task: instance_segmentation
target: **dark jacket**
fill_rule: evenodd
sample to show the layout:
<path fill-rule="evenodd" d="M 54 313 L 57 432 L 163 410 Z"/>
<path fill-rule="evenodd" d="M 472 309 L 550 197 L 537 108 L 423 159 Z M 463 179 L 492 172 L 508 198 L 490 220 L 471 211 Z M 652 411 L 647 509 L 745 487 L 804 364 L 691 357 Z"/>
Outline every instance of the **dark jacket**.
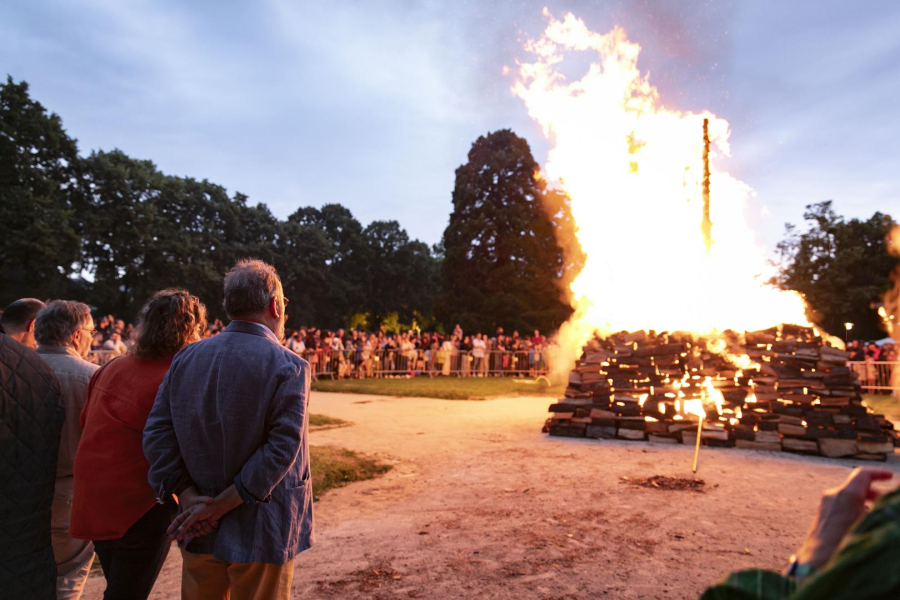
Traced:
<path fill-rule="evenodd" d="M 0 332 L 0 596 L 21 599 L 47 599 L 56 597 L 56 565 L 51 544 L 51 507 L 54 491 L 61 429 L 65 415 L 59 384 L 50 368 L 30 349 Z"/>
<path fill-rule="evenodd" d="M 150 465 L 149 482 L 160 500 L 193 484 L 204 495 L 215 496 L 234 483 L 245 503 L 223 517 L 217 532 L 189 542 L 187 551 L 209 554 L 222 561 L 243 563 L 254 562 L 283 564 L 314 543 L 308 440 L 309 364 L 283 346 L 265 326 L 234 320 L 221 334 L 189 346 L 176 355 L 158 393 L 144 430 L 143 449 Z"/>

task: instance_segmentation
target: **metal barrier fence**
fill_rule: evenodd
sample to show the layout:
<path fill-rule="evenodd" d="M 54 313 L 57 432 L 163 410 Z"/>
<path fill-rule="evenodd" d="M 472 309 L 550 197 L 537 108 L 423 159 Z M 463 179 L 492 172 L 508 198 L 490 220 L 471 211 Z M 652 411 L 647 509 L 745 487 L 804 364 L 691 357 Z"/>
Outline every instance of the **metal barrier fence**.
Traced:
<path fill-rule="evenodd" d="M 474 352 L 385 349 L 374 351 L 353 348 L 345 350 L 325 350 L 305 351 L 299 354 L 311 364 L 313 378 L 329 378 L 336 379 L 351 378 L 396 377 L 422 375 L 435 376 L 440 375 L 464 377 L 511 376 L 531 376 L 546 375 L 548 369 L 546 357 L 543 350 L 503 351 L 485 351 L 478 354 Z M 107 350 L 93 350 L 87 360 L 102 366 L 117 356 L 118 352 Z"/>
<path fill-rule="evenodd" d="M 442 375 L 464 377 L 513 376 L 530 376 L 545 375 L 548 369 L 546 356 L 542 350 L 504 351 L 492 351 L 476 352 L 385 349 L 367 352 L 362 349 L 353 348 L 345 350 L 326 350 L 306 351 L 299 354 L 311 364 L 314 379 L 323 378 L 341 379 L 345 378 L 396 377 L 423 375 L 432 376 Z"/>
<path fill-rule="evenodd" d="M 859 374 L 859 380 L 862 386 L 863 391 L 870 392 L 880 392 L 893 391 L 894 395 L 900 396 L 900 388 L 896 387 L 892 385 L 892 377 L 896 369 L 900 369 L 900 362 L 876 361 L 852 361 L 847 364 L 853 371 Z"/>
<path fill-rule="evenodd" d="M 114 358 L 120 355 L 119 352 L 112 350 L 104 350 L 92 350 L 87 357 L 87 361 L 102 366 L 104 365 Z"/>

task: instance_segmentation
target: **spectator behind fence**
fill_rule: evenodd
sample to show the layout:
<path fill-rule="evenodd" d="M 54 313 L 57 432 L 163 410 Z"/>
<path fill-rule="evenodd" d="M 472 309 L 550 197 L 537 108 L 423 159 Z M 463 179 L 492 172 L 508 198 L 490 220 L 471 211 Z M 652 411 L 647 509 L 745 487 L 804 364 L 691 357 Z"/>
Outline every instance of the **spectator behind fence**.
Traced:
<path fill-rule="evenodd" d="M 144 452 L 150 464 L 149 479 L 159 501 L 189 491 L 216 498 L 211 503 L 188 506 L 176 519 L 169 531 L 175 538 L 187 541 L 183 549 L 182 595 L 183 599 L 236 597 L 245 598 L 287 599 L 290 595 L 294 556 L 314 544 L 308 437 L 309 364 L 283 346 L 286 299 L 275 268 L 259 260 L 241 260 L 225 275 L 224 309 L 232 321 L 221 334 L 185 348 L 175 357 L 158 393 L 144 431 Z"/>
<path fill-rule="evenodd" d="M 51 543 L 51 508 L 54 496 L 61 429 L 65 415 L 59 383 L 52 371 L 31 348 L 37 346 L 33 334 L 35 317 L 45 304 L 35 299 L 23 299 L 12 303 L 4 310 L 0 325 L 0 410 L 1 417 L 0 444 L 5 457 L 17 460 L 0 460 L 0 596 L 12 598 L 56 599 L 56 582 L 57 568 Z"/>
<path fill-rule="evenodd" d="M 34 331 L 38 344 L 37 353 L 53 371 L 60 385 L 65 412 L 65 420 L 62 428 L 52 511 L 51 529 L 53 549 L 57 566 L 57 598 L 77 600 L 81 596 L 93 559 L 93 547 L 90 542 L 69 537 L 69 526 L 73 489 L 73 463 L 81 435 L 80 415 L 85 403 L 90 379 L 99 367 L 84 360 L 90 351 L 94 324 L 89 307 L 81 302 L 57 300 L 50 303 L 37 314 Z"/>
<path fill-rule="evenodd" d="M 91 381 L 86 405 L 81 415 L 83 434 L 74 462 L 74 494 L 70 531 L 73 538 L 92 540 L 106 579 L 106 598 L 148 598 L 172 543 L 166 531 L 175 517 L 176 506 L 171 496 L 158 503 L 148 480 L 149 467 L 142 450 L 143 430 L 158 390 L 175 354 L 189 344 L 198 341 L 207 327 L 205 307 L 197 297 L 182 289 L 166 289 L 154 294 L 140 311 L 135 344 L 129 353 L 108 363 L 95 374 Z M 182 493 L 181 500 L 185 508 L 199 499 Z"/>
<path fill-rule="evenodd" d="M 127 352 L 128 348 L 124 343 L 121 335 L 118 331 L 114 331 L 110 336 L 110 337 L 103 345 L 103 349 L 111 352 L 113 357 L 121 356 Z"/>

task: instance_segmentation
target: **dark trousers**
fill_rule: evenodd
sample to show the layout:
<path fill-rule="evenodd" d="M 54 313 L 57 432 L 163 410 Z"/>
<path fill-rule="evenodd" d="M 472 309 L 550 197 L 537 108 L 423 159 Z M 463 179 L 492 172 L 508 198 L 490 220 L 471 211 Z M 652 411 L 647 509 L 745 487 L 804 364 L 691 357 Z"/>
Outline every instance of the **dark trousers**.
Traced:
<path fill-rule="evenodd" d="M 108 584 L 103 596 L 104 600 L 145 600 L 149 595 L 164 563 L 171 545 L 167 530 L 175 515 L 177 507 L 173 501 L 162 504 L 157 504 L 128 529 L 124 536 L 119 539 L 95 541 L 94 546 Z"/>

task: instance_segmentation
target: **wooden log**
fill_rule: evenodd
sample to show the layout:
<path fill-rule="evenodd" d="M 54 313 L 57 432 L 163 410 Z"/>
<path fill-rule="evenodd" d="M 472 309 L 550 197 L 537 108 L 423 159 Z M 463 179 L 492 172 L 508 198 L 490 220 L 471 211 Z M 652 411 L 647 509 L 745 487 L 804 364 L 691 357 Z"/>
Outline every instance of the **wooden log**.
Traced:
<path fill-rule="evenodd" d="M 773 442 L 769 442 L 751 441 L 738 439 L 734 441 L 737 448 L 752 450 L 771 451 L 782 451 L 782 445 L 780 439 L 777 443 Z"/>
<path fill-rule="evenodd" d="M 692 423 L 691 421 L 684 420 L 686 421 L 682 421 L 671 423 L 668 427 L 668 431 L 671 433 L 678 433 L 687 430 L 696 430 L 697 426 L 696 422 Z"/>
<path fill-rule="evenodd" d="M 652 434 L 648 434 L 648 441 L 652 443 L 669 444 L 676 444 L 680 443 L 679 438 L 673 437 L 669 435 L 664 435 L 654 434 L 650 433 Z"/>
<path fill-rule="evenodd" d="M 634 440 L 644 440 L 646 436 L 644 431 L 640 430 L 631 429 L 623 428 L 619 428 L 617 432 L 617 436 L 619 439 Z"/>
<path fill-rule="evenodd" d="M 571 437 L 585 437 L 586 427 L 584 424 L 551 424 L 549 430 L 550 436 Z"/>
<path fill-rule="evenodd" d="M 892 454 L 894 451 L 894 445 L 892 441 L 881 442 L 857 441 L 860 453 L 873 454 Z"/>
<path fill-rule="evenodd" d="M 590 425 L 586 428 L 585 437 L 595 439 L 612 439 L 616 437 L 617 427 L 613 426 Z"/>
<path fill-rule="evenodd" d="M 827 457 L 834 458 L 848 457 L 857 454 L 859 450 L 856 440 L 851 440 L 832 438 L 823 438 L 818 440 L 820 454 Z"/>
<path fill-rule="evenodd" d="M 592 408 L 590 412 L 590 417 L 594 419 L 614 419 L 618 416 L 616 413 L 610 410 L 603 409 L 597 408 Z"/>
<path fill-rule="evenodd" d="M 645 431 L 648 433 L 661 434 L 667 434 L 669 431 L 669 423 L 662 421 L 646 421 Z"/>
<path fill-rule="evenodd" d="M 729 441 L 729 432 L 724 430 L 714 429 L 703 429 L 701 433 L 701 439 L 706 440 L 710 440 Z"/>
<path fill-rule="evenodd" d="M 786 423 L 779 423 L 778 428 L 778 432 L 783 435 L 801 436 L 806 435 L 807 429 L 801 425 L 794 425 Z"/>
<path fill-rule="evenodd" d="M 637 417 L 633 418 L 621 418 L 617 419 L 617 427 L 621 429 L 629 429 L 644 432 L 646 429 L 647 422 L 641 417 Z"/>
<path fill-rule="evenodd" d="M 882 462 L 886 461 L 887 457 L 885 454 L 875 454 L 863 453 L 859 453 L 853 456 L 854 459 L 870 461 L 878 461 Z"/>
<path fill-rule="evenodd" d="M 819 450 L 817 442 L 813 441 L 805 440 L 794 438 L 784 438 L 782 441 L 782 446 L 785 451 L 804 454 L 815 455 L 819 455 Z"/>
<path fill-rule="evenodd" d="M 777 431 L 757 431 L 755 434 L 755 441 L 762 443 L 776 443 L 781 444 L 781 437 Z"/>

